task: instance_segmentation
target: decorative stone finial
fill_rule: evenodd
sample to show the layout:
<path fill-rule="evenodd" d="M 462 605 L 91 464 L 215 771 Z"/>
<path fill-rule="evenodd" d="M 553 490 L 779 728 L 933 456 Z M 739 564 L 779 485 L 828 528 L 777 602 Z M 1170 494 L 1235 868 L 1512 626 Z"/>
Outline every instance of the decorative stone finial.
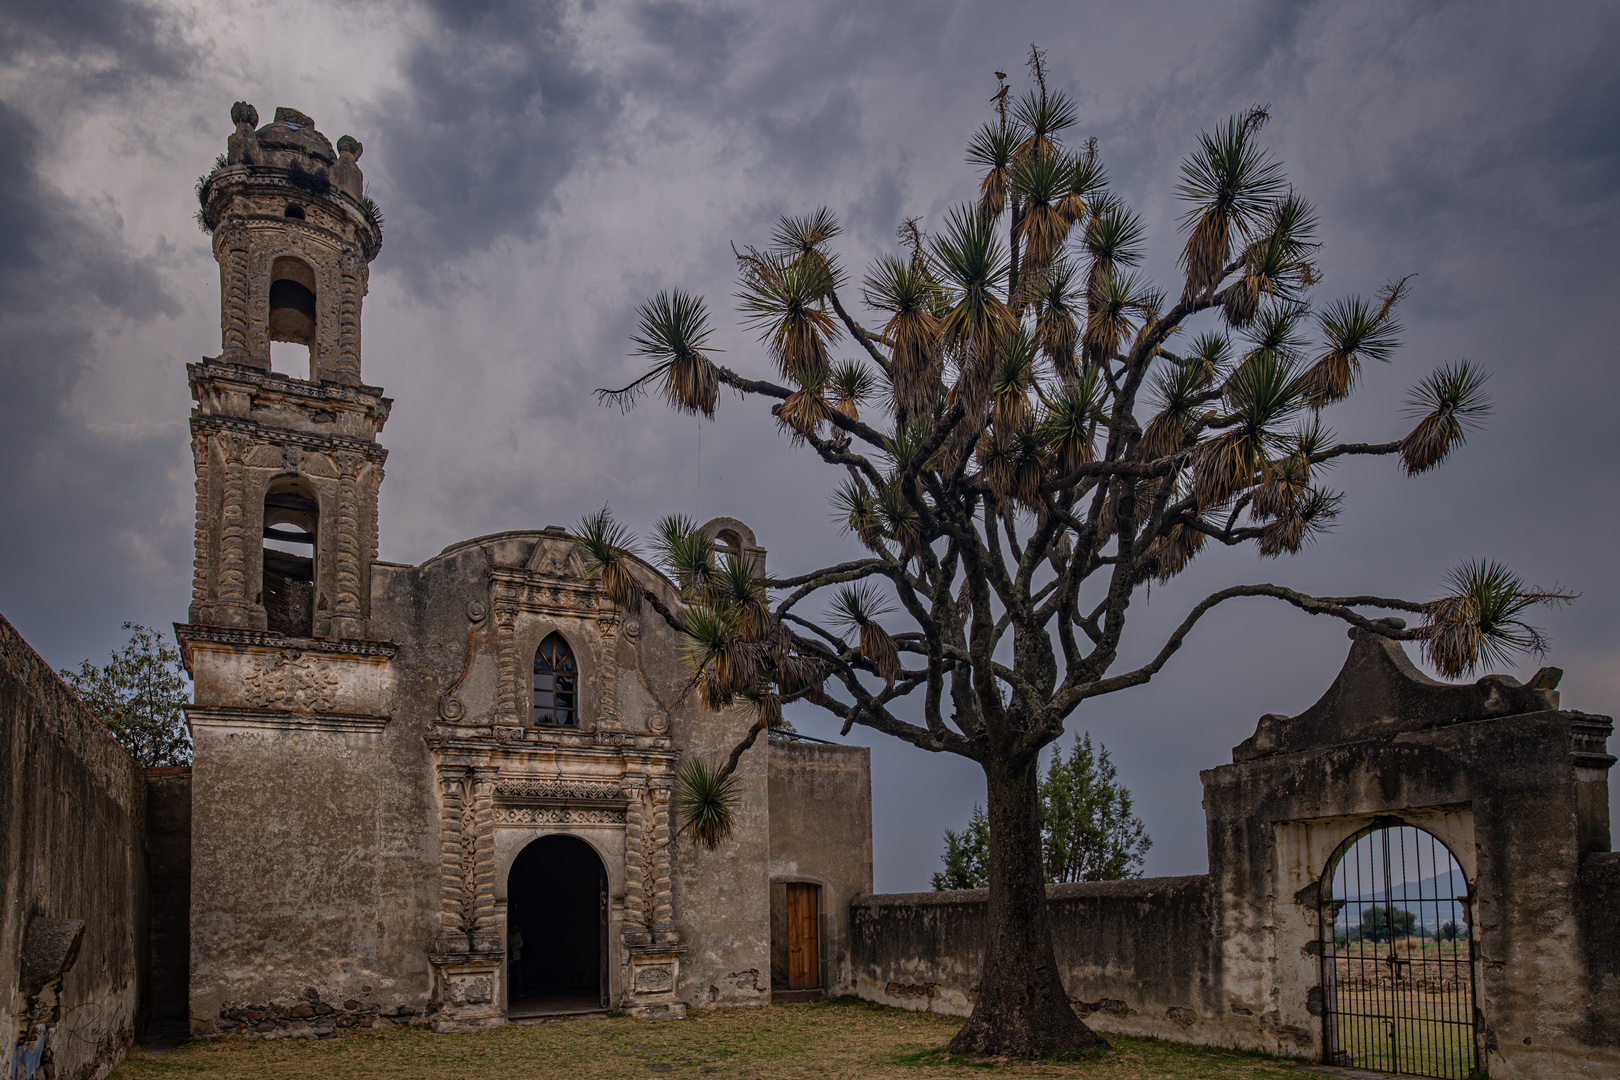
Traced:
<path fill-rule="evenodd" d="M 258 126 L 258 114 L 256 108 L 250 103 L 239 101 L 232 105 L 230 116 L 234 124 L 254 127 Z"/>
<path fill-rule="evenodd" d="M 300 128 L 304 127 L 313 128 L 315 123 L 312 118 L 298 110 L 286 107 L 278 107 L 275 113 L 274 122 L 278 124 L 289 124 L 296 125 Z"/>
<path fill-rule="evenodd" d="M 339 153 L 351 155 L 357 161 L 363 154 L 363 144 L 352 136 L 344 135 L 338 140 L 336 146 Z"/>

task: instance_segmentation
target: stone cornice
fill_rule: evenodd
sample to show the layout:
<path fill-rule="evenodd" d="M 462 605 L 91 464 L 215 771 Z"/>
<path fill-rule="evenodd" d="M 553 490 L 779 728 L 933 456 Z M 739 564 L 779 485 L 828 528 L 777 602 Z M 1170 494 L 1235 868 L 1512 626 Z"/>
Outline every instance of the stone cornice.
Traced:
<path fill-rule="evenodd" d="M 287 731 L 318 731 L 352 733 L 380 733 L 390 720 L 389 716 L 337 713 L 302 713 L 272 709 L 234 708 L 188 705 L 183 707 L 192 729 L 203 728 L 245 729 Z"/>
<path fill-rule="evenodd" d="M 249 435 L 270 445 L 284 445 L 291 444 L 316 450 L 347 449 L 379 464 L 386 462 L 389 450 L 372 440 L 336 434 L 319 434 L 271 426 L 240 418 L 214 415 L 203 415 L 194 411 L 190 423 L 192 434 L 232 431 Z"/>
<path fill-rule="evenodd" d="M 173 627 L 177 638 L 185 644 L 202 643 L 284 652 L 289 651 L 314 653 L 336 657 L 375 657 L 392 658 L 398 651 L 398 646 L 390 642 L 361 639 L 340 639 L 292 637 L 268 631 L 242 628 L 175 623 Z"/>
<path fill-rule="evenodd" d="M 463 725 L 440 721 L 432 725 L 424 737 L 429 744 L 442 751 L 486 758 L 493 753 L 511 754 L 526 751 L 561 751 L 588 756 L 621 756 L 630 752 L 653 759 L 674 759 L 673 739 L 668 735 L 612 731 L 572 732 L 565 738 L 548 737 L 544 740 L 516 739 L 509 733 L 517 729 L 510 725 Z"/>
<path fill-rule="evenodd" d="M 385 396 L 382 388 L 366 385 L 351 386 L 329 381 L 313 382 L 291 378 L 285 375 L 205 357 L 201 362 L 187 365 L 188 379 L 193 384 L 206 381 L 237 383 L 318 403 L 325 407 L 358 406 L 365 405 L 379 408 L 385 417 L 394 400 Z"/>

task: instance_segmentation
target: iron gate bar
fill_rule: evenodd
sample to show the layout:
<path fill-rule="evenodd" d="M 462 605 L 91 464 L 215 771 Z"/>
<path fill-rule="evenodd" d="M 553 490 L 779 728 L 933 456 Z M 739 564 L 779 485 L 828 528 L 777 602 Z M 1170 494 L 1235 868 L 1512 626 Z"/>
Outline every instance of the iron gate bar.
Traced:
<path fill-rule="evenodd" d="M 1466 1080 L 1475 1075 L 1476 1037 L 1474 1017 L 1472 935 L 1468 931 L 1467 884 L 1453 855 L 1433 834 L 1396 820 L 1383 819 L 1347 840 L 1331 863 L 1320 909 L 1326 1062 L 1450 1080 Z M 1442 937 L 1448 922 L 1455 931 L 1449 941 Z M 1465 965 L 1459 953 L 1465 943 L 1469 953 Z M 1344 942 L 1339 944 L 1341 920 Z"/>

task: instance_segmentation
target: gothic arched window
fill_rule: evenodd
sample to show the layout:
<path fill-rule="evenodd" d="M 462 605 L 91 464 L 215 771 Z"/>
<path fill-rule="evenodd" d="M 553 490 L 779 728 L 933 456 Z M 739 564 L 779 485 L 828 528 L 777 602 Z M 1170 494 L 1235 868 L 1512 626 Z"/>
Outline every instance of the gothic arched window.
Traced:
<path fill-rule="evenodd" d="M 576 683 L 576 665 L 570 646 L 560 634 L 553 632 L 542 641 L 535 655 L 533 671 L 533 685 L 534 695 L 533 722 L 539 726 L 578 726 Z"/>

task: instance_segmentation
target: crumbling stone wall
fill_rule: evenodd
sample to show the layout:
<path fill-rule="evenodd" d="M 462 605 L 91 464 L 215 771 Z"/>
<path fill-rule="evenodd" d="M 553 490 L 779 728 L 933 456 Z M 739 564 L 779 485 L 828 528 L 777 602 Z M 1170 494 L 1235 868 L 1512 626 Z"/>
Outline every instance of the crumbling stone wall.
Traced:
<path fill-rule="evenodd" d="M 155 1022 L 186 1022 L 190 971 L 191 802 L 190 766 L 146 768 L 146 819 L 151 949 L 147 999 L 148 1018 Z"/>
<path fill-rule="evenodd" d="M 1058 963 L 1069 999 L 1092 1027 L 1105 1032 L 1214 1043 L 1225 1042 L 1214 999 L 1216 962 L 1210 932 L 1210 878 L 1195 876 L 1049 885 L 1048 902 Z M 971 1012 L 983 963 L 983 935 L 987 890 L 861 896 L 851 905 L 851 958 L 856 992 L 864 998 L 901 1008 L 964 1016 Z"/>
<path fill-rule="evenodd" d="M 148 944 L 145 867 L 145 786 L 141 769 L 5 619 L 0 616 L 0 979 L 0 1032 L 5 1038 L 7 1059 L 19 1039 L 34 1054 L 40 1076 L 48 1063 L 59 1077 L 101 1077 L 111 1070 L 135 1037 Z"/>

